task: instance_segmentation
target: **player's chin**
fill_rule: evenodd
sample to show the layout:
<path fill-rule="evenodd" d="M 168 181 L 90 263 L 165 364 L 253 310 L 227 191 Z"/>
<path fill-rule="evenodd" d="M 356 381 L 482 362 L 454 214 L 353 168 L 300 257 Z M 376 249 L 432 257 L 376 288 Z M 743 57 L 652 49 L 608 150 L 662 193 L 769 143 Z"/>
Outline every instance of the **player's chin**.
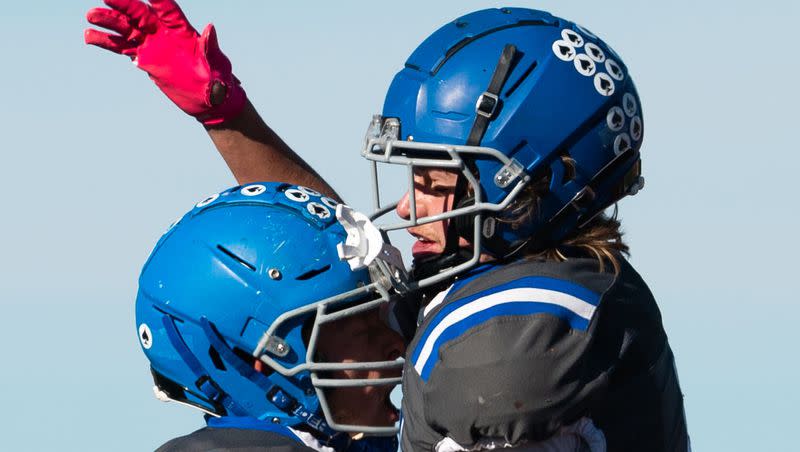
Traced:
<path fill-rule="evenodd" d="M 346 399 L 342 400 L 333 407 L 334 418 L 337 422 L 345 424 L 364 425 L 379 427 L 391 426 L 399 421 L 400 411 L 391 401 L 391 387 L 381 386 L 373 386 L 365 388 L 359 388 L 361 391 L 348 391 Z M 339 395 L 344 396 L 344 391 Z M 340 388 L 344 389 L 355 389 L 353 388 Z"/>
<path fill-rule="evenodd" d="M 368 423 L 375 426 L 391 426 L 398 422 L 400 417 L 400 409 L 394 405 L 391 400 L 391 390 L 379 392 L 380 396 L 373 400 L 375 409 L 372 418 Z"/>
<path fill-rule="evenodd" d="M 384 400 L 384 405 L 386 416 L 387 425 L 393 425 L 400 420 L 400 412 L 399 408 L 394 405 L 391 400 L 391 393 L 388 393 Z"/>

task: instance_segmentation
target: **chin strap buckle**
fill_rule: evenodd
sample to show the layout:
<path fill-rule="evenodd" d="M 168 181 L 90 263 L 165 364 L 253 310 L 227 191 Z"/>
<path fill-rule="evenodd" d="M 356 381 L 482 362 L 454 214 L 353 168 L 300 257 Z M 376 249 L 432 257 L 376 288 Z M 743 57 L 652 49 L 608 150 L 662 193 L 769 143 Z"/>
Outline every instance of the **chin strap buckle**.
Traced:
<path fill-rule="evenodd" d="M 485 117 L 489 119 L 493 116 L 497 109 L 499 103 L 499 99 L 498 95 L 487 91 L 484 91 L 478 98 L 475 109 L 477 114 Z"/>

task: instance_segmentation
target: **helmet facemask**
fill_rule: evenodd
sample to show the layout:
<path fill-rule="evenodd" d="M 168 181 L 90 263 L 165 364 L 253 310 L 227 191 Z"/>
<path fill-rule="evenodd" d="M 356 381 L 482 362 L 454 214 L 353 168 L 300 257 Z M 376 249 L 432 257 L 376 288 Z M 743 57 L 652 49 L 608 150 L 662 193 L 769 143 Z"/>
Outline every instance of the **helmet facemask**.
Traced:
<path fill-rule="evenodd" d="M 447 224 L 447 253 L 452 254 L 459 252 L 457 248 L 458 237 L 464 237 L 470 244 L 460 259 L 452 259 L 453 265 L 442 268 L 436 273 L 408 283 L 410 289 L 421 289 L 447 280 L 479 263 L 483 252 L 501 248 L 496 244 L 491 247 L 491 242 L 497 242 L 496 229 L 498 219 L 511 204 L 530 180 L 519 163 L 496 149 L 480 146 L 428 143 L 400 139 L 401 122 L 396 118 L 385 118 L 374 114 L 365 138 L 362 156 L 370 161 L 373 191 L 373 213 L 369 216 L 383 233 L 443 221 Z M 456 172 L 458 179 L 453 208 L 438 214 L 422 217 L 417 217 L 417 203 L 414 177 L 417 171 L 423 171 L 429 169 L 442 169 Z M 399 201 L 382 202 L 379 164 L 405 167 L 407 177 L 409 205 L 409 218 L 389 223 L 380 223 L 380 219 L 396 208 Z M 474 164 L 477 160 L 492 160 L 500 169 L 490 176 L 494 184 L 505 192 L 501 198 L 493 201 L 488 199 Z"/>

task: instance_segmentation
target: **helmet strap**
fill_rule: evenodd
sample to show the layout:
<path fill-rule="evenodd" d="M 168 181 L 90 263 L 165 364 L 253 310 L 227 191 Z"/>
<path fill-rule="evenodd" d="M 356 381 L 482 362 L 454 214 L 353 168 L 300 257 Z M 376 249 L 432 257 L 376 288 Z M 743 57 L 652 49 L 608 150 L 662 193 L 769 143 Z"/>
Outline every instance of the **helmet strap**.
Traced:
<path fill-rule="evenodd" d="M 330 443 L 338 441 L 342 436 L 347 437 L 347 435 L 332 429 L 323 418 L 307 409 L 304 405 L 293 398 L 284 390 L 280 386 L 272 384 L 269 379 L 236 355 L 232 349 L 227 345 L 212 323 L 205 317 L 201 317 L 200 324 L 210 344 L 217 352 L 225 363 L 229 365 L 242 376 L 253 383 L 264 391 L 268 400 L 280 410 L 299 420 L 319 433 L 322 439 Z"/>
<path fill-rule="evenodd" d="M 476 117 L 474 121 L 470 132 L 466 144 L 470 146 L 479 146 L 488 126 L 489 121 L 493 119 L 500 106 L 499 95 L 506 81 L 517 53 L 516 47 L 512 44 L 506 44 L 502 52 L 494 71 L 488 87 L 478 98 L 476 104 Z"/>
<path fill-rule="evenodd" d="M 197 378 L 195 385 L 208 399 L 213 404 L 220 415 L 224 415 L 228 413 L 235 414 L 243 414 L 244 412 L 212 379 L 199 360 L 186 345 L 177 329 L 171 316 L 165 314 L 162 318 L 162 322 L 168 339 L 181 358 Z"/>

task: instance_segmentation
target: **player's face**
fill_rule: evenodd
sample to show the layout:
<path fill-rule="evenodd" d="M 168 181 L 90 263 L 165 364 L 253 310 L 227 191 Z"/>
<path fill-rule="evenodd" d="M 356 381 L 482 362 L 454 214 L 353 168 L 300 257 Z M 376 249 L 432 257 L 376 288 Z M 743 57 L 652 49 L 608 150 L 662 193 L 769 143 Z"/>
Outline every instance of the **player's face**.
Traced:
<path fill-rule="evenodd" d="M 458 173 L 452 170 L 434 169 L 416 169 L 414 177 L 414 192 L 416 203 L 416 214 L 418 219 L 446 212 L 452 209 Z M 415 260 L 431 255 L 444 253 L 446 239 L 447 221 L 440 221 L 412 227 L 406 230 L 417 239 L 412 248 L 412 254 Z M 404 219 L 410 219 L 410 210 L 409 193 L 406 193 L 396 207 L 397 214 Z M 461 237 L 459 244 L 466 247 L 468 242 Z"/>
<path fill-rule="evenodd" d="M 320 361 L 335 362 L 390 361 L 402 356 L 406 350 L 401 335 L 388 327 L 377 309 L 373 309 L 364 313 L 321 325 L 319 333 L 317 350 Z M 393 385 L 336 388 L 326 391 L 334 420 L 340 423 L 376 426 L 390 426 L 399 420 L 398 409 L 389 401 Z M 400 377 L 401 368 L 377 370 L 350 370 L 333 372 L 337 378 L 377 378 Z"/>

